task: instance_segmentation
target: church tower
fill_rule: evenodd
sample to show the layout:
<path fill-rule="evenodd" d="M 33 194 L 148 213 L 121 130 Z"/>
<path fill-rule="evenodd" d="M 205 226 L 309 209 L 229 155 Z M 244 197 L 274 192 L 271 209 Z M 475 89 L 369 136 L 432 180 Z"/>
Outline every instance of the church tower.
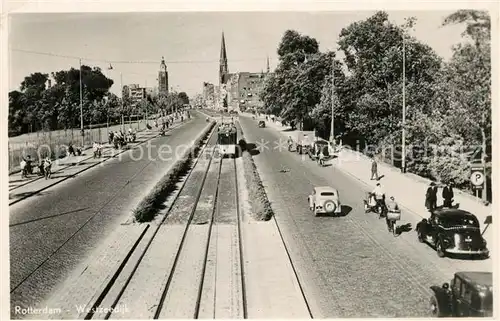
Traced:
<path fill-rule="evenodd" d="M 167 67 L 165 63 L 164 57 L 162 57 L 162 61 L 161 61 L 159 74 L 158 79 L 158 85 L 159 93 L 162 94 L 168 94 L 168 74 Z"/>
<path fill-rule="evenodd" d="M 221 49 L 220 54 L 220 58 L 219 79 L 219 85 L 225 84 L 228 81 L 229 75 L 227 60 L 227 56 L 225 42 L 224 33 L 222 31 Z"/>

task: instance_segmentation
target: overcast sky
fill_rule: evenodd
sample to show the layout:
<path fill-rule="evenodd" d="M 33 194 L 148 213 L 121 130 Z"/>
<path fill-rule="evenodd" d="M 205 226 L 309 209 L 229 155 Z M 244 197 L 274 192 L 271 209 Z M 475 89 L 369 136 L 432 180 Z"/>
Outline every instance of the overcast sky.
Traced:
<path fill-rule="evenodd" d="M 270 58 L 271 70 L 277 65 L 276 48 L 285 30 L 293 29 L 317 39 L 322 51 L 334 49 L 341 29 L 356 21 L 362 20 L 372 15 L 375 11 L 358 11 L 354 12 L 316 12 L 312 13 L 278 12 L 250 12 L 160 13 L 98 13 L 18 14 L 10 16 L 10 69 L 9 90 L 17 89 L 25 76 L 35 72 L 49 73 L 60 69 L 78 68 L 78 57 L 82 57 L 83 64 L 101 67 L 108 77 L 115 81 L 111 91 L 119 94 L 120 72 L 123 78 L 123 84 L 137 83 L 150 86 L 155 85 L 162 55 L 167 62 L 169 74 L 169 85 L 180 91 L 185 91 L 190 95 L 201 92 L 203 81 L 217 83 L 221 35 L 224 30 L 230 72 L 243 71 L 259 72 L 266 69 L 266 56 Z M 405 17 L 414 16 L 418 19 L 413 36 L 432 47 L 441 56 L 447 59 L 451 56 L 451 46 L 461 41 L 462 26 L 441 27 L 443 18 L 453 11 L 388 11 L 391 20 L 399 24 Z M 35 54 L 17 51 L 18 49 L 74 57 L 70 58 Z M 105 61 L 112 61 L 113 70 L 107 71 L 109 64 Z"/>

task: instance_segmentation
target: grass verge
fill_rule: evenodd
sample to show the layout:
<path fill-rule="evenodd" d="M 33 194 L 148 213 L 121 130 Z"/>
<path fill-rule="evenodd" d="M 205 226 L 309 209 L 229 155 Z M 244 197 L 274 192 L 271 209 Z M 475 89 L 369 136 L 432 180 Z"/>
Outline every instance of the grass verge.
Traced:
<path fill-rule="evenodd" d="M 258 221 L 267 221 L 271 219 L 273 215 L 272 208 L 266 193 L 252 156 L 246 149 L 246 142 L 240 126 L 239 127 L 241 138 L 239 141 L 239 145 L 241 150 L 241 156 L 243 160 L 244 175 L 248 192 L 248 196 L 251 209 L 251 217 Z"/>
<path fill-rule="evenodd" d="M 160 180 L 143 200 L 136 207 L 133 212 L 135 221 L 140 223 L 149 222 L 153 220 L 157 214 L 162 208 L 165 201 L 170 194 L 176 189 L 176 185 L 180 179 L 182 177 L 188 173 L 192 166 L 194 160 L 198 155 L 204 142 L 208 137 L 210 132 L 216 124 L 212 121 L 208 128 L 204 130 L 193 143 L 189 149 L 176 161 L 171 169 Z"/>

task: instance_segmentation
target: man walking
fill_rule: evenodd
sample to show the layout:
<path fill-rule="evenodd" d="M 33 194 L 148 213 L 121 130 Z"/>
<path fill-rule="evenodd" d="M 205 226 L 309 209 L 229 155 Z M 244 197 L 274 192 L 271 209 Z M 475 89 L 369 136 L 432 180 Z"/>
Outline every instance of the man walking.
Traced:
<path fill-rule="evenodd" d="M 443 189 L 442 196 L 444 201 L 443 206 L 444 207 L 452 208 L 452 200 L 454 196 L 454 193 L 451 184 L 450 185 L 449 181 Z"/>
<path fill-rule="evenodd" d="M 378 166 L 376 161 L 374 157 L 372 160 L 371 169 L 371 180 L 373 180 L 375 176 L 375 181 L 376 180 L 379 181 L 378 170 Z"/>

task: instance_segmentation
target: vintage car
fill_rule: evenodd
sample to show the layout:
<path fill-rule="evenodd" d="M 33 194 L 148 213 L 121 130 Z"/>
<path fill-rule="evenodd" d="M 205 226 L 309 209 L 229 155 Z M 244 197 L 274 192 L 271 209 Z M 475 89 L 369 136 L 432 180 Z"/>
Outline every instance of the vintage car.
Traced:
<path fill-rule="evenodd" d="M 339 199 L 339 195 L 337 190 L 331 187 L 327 186 L 321 187 L 314 187 L 311 195 L 309 195 L 308 199 L 310 210 L 314 212 L 315 215 L 320 214 L 326 214 L 341 213 L 341 204 Z"/>
<path fill-rule="evenodd" d="M 317 140 L 312 143 L 310 148 L 308 150 L 308 154 L 310 159 L 315 160 L 317 159 L 320 152 L 323 153 L 325 160 L 328 160 L 332 158 L 332 149 L 330 146 L 328 141 L 322 140 Z"/>
<path fill-rule="evenodd" d="M 299 154 L 308 154 L 312 144 L 313 144 L 316 139 L 315 138 L 315 132 L 313 131 L 298 131 L 296 134 L 296 152 Z"/>
<path fill-rule="evenodd" d="M 439 257 L 444 257 L 447 253 L 454 254 L 474 255 L 486 258 L 490 254 L 487 248 L 485 239 L 481 235 L 479 223 L 475 215 L 463 210 L 451 208 L 441 208 L 433 211 L 429 219 L 424 219 L 416 225 L 416 230 L 418 239 L 421 243 L 426 242 L 434 246 Z"/>
<path fill-rule="evenodd" d="M 261 128 L 265 128 L 265 121 L 261 120 L 258 122 L 258 127 Z"/>
<path fill-rule="evenodd" d="M 435 285 L 431 287 L 434 293 L 430 300 L 430 311 L 432 316 L 439 317 L 493 317 L 493 296 L 492 273 L 488 272 L 456 272 L 451 284 L 445 283 L 440 287 Z"/>

